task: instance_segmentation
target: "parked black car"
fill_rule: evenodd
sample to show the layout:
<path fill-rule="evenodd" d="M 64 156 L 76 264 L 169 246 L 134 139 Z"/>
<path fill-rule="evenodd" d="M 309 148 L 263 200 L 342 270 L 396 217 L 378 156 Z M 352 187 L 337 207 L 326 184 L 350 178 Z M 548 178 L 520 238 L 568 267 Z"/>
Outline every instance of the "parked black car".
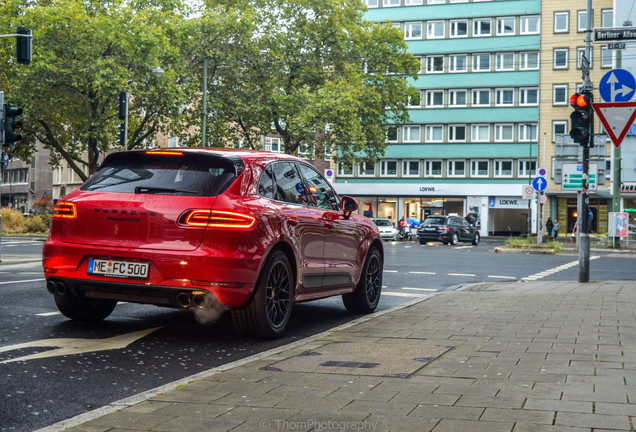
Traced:
<path fill-rule="evenodd" d="M 431 241 L 438 241 L 447 244 L 455 245 L 459 242 L 470 242 L 474 245 L 478 245 L 480 238 L 478 230 L 472 226 L 464 219 L 458 216 L 428 216 L 420 225 L 417 233 L 420 244 L 424 244 Z"/>

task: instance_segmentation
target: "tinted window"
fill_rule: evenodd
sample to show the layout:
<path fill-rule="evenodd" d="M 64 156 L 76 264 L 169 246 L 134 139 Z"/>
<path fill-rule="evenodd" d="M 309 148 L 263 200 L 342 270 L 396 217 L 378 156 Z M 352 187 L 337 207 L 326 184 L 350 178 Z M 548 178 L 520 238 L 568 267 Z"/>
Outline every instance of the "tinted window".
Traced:
<path fill-rule="evenodd" d="M 123 152 L 109 156 L 95 174 L 80 189 L 88 191 L 160 194 L 202 196 L 214 196 L 224 192 L 235 179 L 235 168 L 229 160 L 216 156 L 187 154 L 166 156 L 162 155 L 151 155 L 140 152 Z"/>
<path fill-rule="evenodd" d="M 258 186 L 258 193 L 263 197 L 271 199 L 274 199 L 274 179 L 271 165 L 266 167 L 266 168 L 261 175 Z"/>
<path fill-rule="evenodd" d="M 271 165 L 274 177 L 275 184 L 274 199 L 295 204 L 304 204 L 303 195 L 306 200 L 306 188 L 293 163 L 289 162 L 278 162 Z"/>
<path fill-rule="evenodd" d="M 389 220 L 383 219 L 376 219 L 374 221 L 377 226 L 392 226 L 392 224 Z"/>
<path fill-rule="evenodd" d="M 423 224 L 441 224 L 441 225 L 445 224 L 446 217 L 429 217 L 424 220 Z"/>
<path fill-rule="evenodd" d="M 338 199 L 330 185 L 328 183 L 320 174 L 316 169 L 311 166 L 302 163 L 298 165 L 309 186 L 309 192 L 313 193 L 314 199 L 309 202 L 320 208 L 334 210 L 338 210 Z"/>

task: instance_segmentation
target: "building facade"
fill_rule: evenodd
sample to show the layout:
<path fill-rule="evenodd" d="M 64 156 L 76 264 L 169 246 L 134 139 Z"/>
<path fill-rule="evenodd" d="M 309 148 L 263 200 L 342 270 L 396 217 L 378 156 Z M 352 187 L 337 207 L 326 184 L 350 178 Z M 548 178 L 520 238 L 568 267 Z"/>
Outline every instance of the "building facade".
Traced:
<path fill-rule="evenodd" d="M 421 62 L 421 69 L 414 86 L 420 90 L 420 99 L 410 101 L 410 124 L 389 126 L 387 132 L 388 149 L 379 163 L 354 166 L 341 164 L 336 167 L 335 186 L 339 193 L 356 196 L 366 214 L 397 220 L 404 216 L 417 222 L 429 214 L 478 214 L 480 234 L 524 234 L 536 231 L 536 205 L 534 200 L 524 199 L 524 190 L 535 176 L 539 134 L 540 68 L 543 61 L 540 54 L 541 2 L 537 0 L 481 1 L 449 0 L 366 0 L 368 21 L 389 23 L 401 29 L 411 51 Z"/>

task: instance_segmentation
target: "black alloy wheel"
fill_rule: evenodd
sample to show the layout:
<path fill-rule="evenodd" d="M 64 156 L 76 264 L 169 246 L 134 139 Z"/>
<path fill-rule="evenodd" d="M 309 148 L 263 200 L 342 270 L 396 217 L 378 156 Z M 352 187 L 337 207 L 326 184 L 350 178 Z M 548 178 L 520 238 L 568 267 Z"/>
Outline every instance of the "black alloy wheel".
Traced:
<path fill-rule="evenodd" d="M 380 300 L 382 284 L 383 264 L 381 255 L 378 249 L 374 247 L 369 251 L 360 280 L 355 291 L 342 296 L 344 305 L 348 311 L 355 313 L 369 313 L 375 310 Z"/>

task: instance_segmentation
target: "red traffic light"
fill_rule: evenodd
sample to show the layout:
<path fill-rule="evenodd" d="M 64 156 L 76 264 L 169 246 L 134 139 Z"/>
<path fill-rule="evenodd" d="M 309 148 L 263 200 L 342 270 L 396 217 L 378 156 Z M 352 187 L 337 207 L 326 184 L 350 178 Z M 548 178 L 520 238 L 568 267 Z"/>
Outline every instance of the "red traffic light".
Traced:
<path fill-rule="evenodd" d="M 591 107 L 590 106 L 590 101 L 588 96 L 583 94 L 575 93 L 577 94 L 572 95 L 570 99 L 570 103 L 572 107 L 577 108 L 583 109 Z"/>

